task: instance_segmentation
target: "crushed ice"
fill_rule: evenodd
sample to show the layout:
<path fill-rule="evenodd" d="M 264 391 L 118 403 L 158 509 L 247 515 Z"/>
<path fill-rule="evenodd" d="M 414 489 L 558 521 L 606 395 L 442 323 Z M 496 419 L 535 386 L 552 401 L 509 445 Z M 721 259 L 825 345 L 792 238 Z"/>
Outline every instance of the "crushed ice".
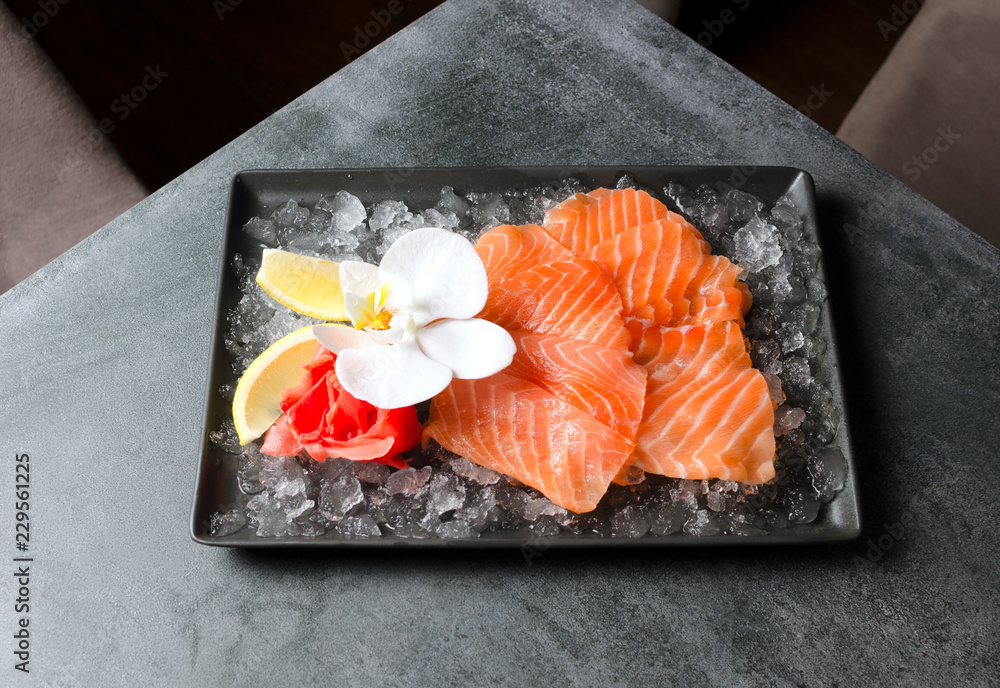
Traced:
<path fill-rule="evenodd" d="M 841 420 L 828 386 L 833 374 L 820 321 L 827 288 L 816 275 L 821 250 L 809 240 L 801 212 L 790 197 L 770 202 L 738 189 L 687 188 L 672 181 L 659 196 L 694 223 L 717 252 L 731 257 L 742 269 L 755 299 L 745 329 L 754 365 L 762 372 L 776 409 L 774 431 L 778 441 L 777 478 L 770 483 L 755 487 L 724 480 L 692 481 L 638 475 L 625 486 L 613 485 L 595 512 L 579 515 L 563 510 L 536 491 L 435 445 L 408 453 L 411 468 L 396 470 L 380 464 L 334 459 L 321 463 L 295 457 L 271 457 L 259 453 L 260 440 L 241 448 L 230 419 L 224 419 L 208 438 L 223 454 L 234 457 L 241 499 L 212 514 L 208 525 L 213 536 L 222 537 L 250 527 L 258 537 L 409 538 L 475 538 L 495 531 L 516 532 L 524 537 L 606 537 L 631 539 L 685 533 L 692 536 L 763 535 L 817 519 L 822 507 L 843 489 L 847 473 L 845 457 L 833 443 Z M 323 197 L 311 208 L 293 199 L 245 223 L 244 232 L 252 247 L 233 256 L 230 267 L 240 287 L 240 300 L 229 310 L 225 345 L 231 356 L 235 379 L 270 343 L 314 321 L 274 303 L 255 283 L 261 248 L 274 247 L 330 258 L 378 263 L 387 248 L 402 235 L 419 227 L 442 226 L 475 242 L 481 232 L 499 224 L 541 223 L 547 210 L 588 188 L 572 177 L 559 185 L 511 191 L 462 193 L 445 186 L 433 206 L 418 210 L 392 198 L 368 206 L 344 190 Z M 220 386 L 220 396 L 231 401 L 234 381 Z M 634 178 L 624 174 L 617 187 L 636 186 Z"/>

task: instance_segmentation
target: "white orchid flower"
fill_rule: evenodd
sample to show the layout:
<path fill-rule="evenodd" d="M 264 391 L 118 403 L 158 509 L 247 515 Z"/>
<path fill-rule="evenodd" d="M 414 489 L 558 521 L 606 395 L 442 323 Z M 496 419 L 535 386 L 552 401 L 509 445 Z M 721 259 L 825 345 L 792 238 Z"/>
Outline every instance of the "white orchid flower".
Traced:
<path fill-rule="evenodd" d="M 337 355 L 336 374 L 345 391 L 384 410 L 408 406 L 427 400 L 444 390 L 453 378 L 476 379 L 490 376 L 509 366 L 517 347 L 509 333 L 499 325 L 474 317 L 486 305 L 488 284 L 484 266 L 471 242 L 443 228 L 422 228 L 402 236 L 387 251 L 378 267 L 353 260 L 340 263 L 340 280 L 346 307 L 354 326 L 326 324 L 311 328 L 316 339 Z"/>

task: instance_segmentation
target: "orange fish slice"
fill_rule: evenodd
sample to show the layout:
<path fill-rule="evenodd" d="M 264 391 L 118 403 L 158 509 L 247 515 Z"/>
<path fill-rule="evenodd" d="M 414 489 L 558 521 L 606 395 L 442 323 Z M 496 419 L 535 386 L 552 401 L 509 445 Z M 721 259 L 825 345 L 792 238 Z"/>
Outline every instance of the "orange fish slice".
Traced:
<path fill-rule="evenodd" d="M 743 283 L 737 281 L 741 269 L 722 256 L 712 255 L 704 251 L 705 244 L 675 221 L 661 220 L 629 229 L 593 247 L 585 255 L 601 264 L 613 278 L 622 298 L 625 314 L 651 320 L 663 326 L 674 327 L 733 320 L 743 325 L 743 315 L 750 305 L 749 291 Z"/>
<path fill-rule="evenodd" d="M 511 333 L 518 347 L 512 365 L 503 372 L 536 384 L 557 397 L 589 413 L 599 421 L 626 438 L 633 439 L 642 416 L 646 384 L 646 369 L 632 361 L 631 357 L 625 352 L 577 340 L 550 335 L 516 331 Z"/>
<path fill-rule="evenodd" d="M 631 453 L 634 444 L 579 409 L 530 382 L 502 373 L 478 380 L 454 380 L 448 388 L 432 400 L 429 421 L 424 432 L 425 439 L 432 438 L 449 450 L 474 462 L 510 476 L 539 490 L 560 507 L 579 513 L 594 509 Z"/>
<path fill-rule="evenodd" d="M 583 253 L 599 243 L 617 235 L 626 230 L 655 220 L 674 220 L 699 240 L 703 240 L 701 234 L 681 216 L 669 211 L 665 205 L 643 191 L 629 188 L 612 190 L 601 188 L 586 194 L 577 194 L 545 214 L 544 228 L 556 241 L 578 253 Z"/>
<path fill-rule="evenodd" d="M 645 471 L 676 478 L 695 479 L 719 478 L 760 485 L 774 477 L 775 438 L 773 433 L 774 415 L 767 384 L 760 372 L 753 368 L 739 327 L 734 321 L 686 328 L 669 329 L 650 324 L 635 346 L 635 359 L 647 360 L 648 378 L 644 413 L 636 438 L 636 449 L 629 463 Z M 655 354 L 653 344 L 659 338 L 661 350 Z"/>
<path fill-rule="evenodd" d="M 615 285 L 600 266 L 592 261 L 576 257 L 570 260 L 538 265 L 505 279 L 498 287 L 491 289 L 486 306 L 478 316 L 511 330 L 526 330 L 542 334 L 550 334 L 586 341 L 609 348 L 627 351 L 631 338 L 622 320 L 622 301 Z"/>
<path fill-rule="evenodd" d="M 476 249 L 486 268 L 490 287 L 494 287 L 523 270 L 543 264 L 572 259 L 573 254 L 547 234 L 542 228 L 536 225 L 527 225 L 521 226 L 503 225 L 492 229 L 481 236 L 476 245 Z"/>

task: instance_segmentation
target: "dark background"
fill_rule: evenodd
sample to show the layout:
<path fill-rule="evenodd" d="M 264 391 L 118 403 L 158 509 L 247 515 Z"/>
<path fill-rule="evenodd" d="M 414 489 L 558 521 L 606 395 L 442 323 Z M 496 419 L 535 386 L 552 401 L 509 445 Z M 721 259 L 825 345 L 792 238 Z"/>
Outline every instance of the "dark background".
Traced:
<path fill-rule="evenodd" d="M 105 0 L 46 0 L 4 0 L 76 90 L 96 120 L 111 116 L 116 125 L 109 138 L 146 187 L 158 188 L 368 50 L 440 4 L 443 0 L 367 0 L 348 3 L 319 0 L 191 0 L 112 2 Z M 680 29 L 794 107 L 807 107 L 813 92 L 827 93 L 821 106 L 806 113 L 820 125 L 834 133 L 865 86 L 887 56 L 901 31 L 885 36 L 878 23 L 891 17 L 894 0 L 687 0 L 679 22 Z M 112 108 L 122 95 L 141 85 L 147 69 L 157 67 L 169 75 L 120 121 Z M 364 27 L 379 18 L 382 23 L 373 37 L 364 36 Z M 732 20 L 720 32 L 722 17 Z"/>

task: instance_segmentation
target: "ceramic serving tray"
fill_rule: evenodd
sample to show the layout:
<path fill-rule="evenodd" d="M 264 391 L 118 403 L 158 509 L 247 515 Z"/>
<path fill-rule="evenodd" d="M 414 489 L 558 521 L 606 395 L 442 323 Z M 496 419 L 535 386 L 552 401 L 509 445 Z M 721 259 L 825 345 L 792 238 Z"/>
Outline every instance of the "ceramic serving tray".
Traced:
<path fill-rule="evenodd" d="M 860 533 L 858 489 L 838 361 L 838 351 L 827 300 L 822 304 L 815 336 L 823 340 L 822 362 L 837 421 L 829 446 L 843 455 L 846 465 L 842 489 L 808 522 L 787 522 L 753 534 L 692 535 L 685 529 L 662 535 L 647 532 L 640 537 L 624 537 L 607 532 L 565 532 L 541 537 L 526 527 L 489 529 L 477 537 L 413 539 L 386 532 L 380 537 L 353 537 L 330 529 L 317 536 L 258 537 L 252 525 L 226 535 L 213 536 L 210 521 L 213 512 L 247 502 L 236 475 L 242 458 L 211 443 L 208 436 L 231 412 L 229 402 L 218 392 L 222 385 L 235 385 L 238 377 L 224 342 L 228 313 L 241 299 L 239 283 L 230 267 L 235 254 L 258 255 L 263 247 L 242 230 L 253 216 L 265 217 L 290 199 L 309 207 L 343 189 L 356 196 L 367 206 L 387 200 L 402 200 L 412 209 L 432 208 L 447 185 L 460 194 L 472 192 L 497 192 L 560 185 L 563 179 L 574 178 L 587 188 L 614 187 L 624 178 L 674 206 L 663 189 L 673 181 L 693 190 L 705 185 L 722 193 L 733 187 L 756 196 L 769 205 L 782 198 L 801 214 L 803 237 L 820 245 L 812 177 L 800 170 L 781 167 L 542 167 L 534 168 L 446 168 L 298 170 L 246 170 L 236 175 L 232 184 L 220 265 L 214 328 L 209 365 L 201 453 L 196 459 L 196 480 L 191 525 L 192 539 L 206 545 L 237 547 L 433 547 L 462 548 L 528 547 L 715 546 L 832 542 L 853 539 Z M 822 261 L 815 276 L 825 282 Z"/>

